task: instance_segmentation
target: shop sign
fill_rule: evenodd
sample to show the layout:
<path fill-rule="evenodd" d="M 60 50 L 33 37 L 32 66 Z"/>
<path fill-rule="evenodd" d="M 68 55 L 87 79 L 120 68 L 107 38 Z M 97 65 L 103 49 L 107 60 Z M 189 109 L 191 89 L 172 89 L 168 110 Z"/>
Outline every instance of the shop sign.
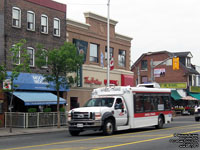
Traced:
<path fill-rule="evenodd" d="M 101 85 L 103 83 L 97 79 L 94 79 L 94 77 L 91 77 L 89 80 L 89 77 L 84 77 L 84 83 L 89 84 Z"/>
<path fill-rule="evenodd" d="M 180 89 L 186 89 L 187 87 L 187 83 L 183 82 L 181 83 L 159 83 L 161 88 L 167 88 Z"/>
<path fill-rule="evenodd" d="M 119 84 L 118 80 L 110 80 L 110 84 L 112 84 L 116 86 L 120 85 Z M 107 80 L 105 78 L 104 83 L 106 86 L 107 84 Z"/>
<path fill-rule="evenodd" d="M 194 86 L 190 86 L 190 92 L 196 93 L 200 93 L 200 87 Z"/>
<path fill-rule="evenodd" d="M 6 90 L 11 90 L 11 80 L 10 79 L 6 79 L 5 81 L 4 79 L 3 85 L 3 89 Z"/>

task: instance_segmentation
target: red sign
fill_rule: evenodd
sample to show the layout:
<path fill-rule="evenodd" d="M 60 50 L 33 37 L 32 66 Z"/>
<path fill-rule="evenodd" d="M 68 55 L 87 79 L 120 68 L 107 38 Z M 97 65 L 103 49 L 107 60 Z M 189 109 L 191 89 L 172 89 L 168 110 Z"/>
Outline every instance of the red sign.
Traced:
<path fill-rule="evenodd" d="M 114 85 L 118 86 L 119 84 L 118 80 L 110 80 L 110 84 L 114 84 Z M 104 83 L 106 86 L 107 84 L 107 80 L 105 78 Z"/>
<path fill-rule="evenodd" d="M 92 84 L 101 85 L 103 83 L 97 79 L 93 79 L 95 78 L 93 77 L 92 76 L 90 80 L 89 77 L 84 77 L 84 83 L 88 84 Z"/>

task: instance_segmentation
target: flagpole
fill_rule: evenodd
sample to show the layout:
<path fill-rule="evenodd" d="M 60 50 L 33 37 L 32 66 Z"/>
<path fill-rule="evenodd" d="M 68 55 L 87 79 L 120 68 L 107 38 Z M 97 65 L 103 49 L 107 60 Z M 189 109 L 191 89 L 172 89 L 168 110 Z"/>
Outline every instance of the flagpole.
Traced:
<path fill-rule="evenodd" d="M 107 19 L 107 87 L 111 86 L 110 85 L 110 22 L 109 24 L 110 20 L 110 0 L 108 0 L 108 2 L 107 7 L 108 5 L 107 12 L 107 16 L 108 14 Z"/>

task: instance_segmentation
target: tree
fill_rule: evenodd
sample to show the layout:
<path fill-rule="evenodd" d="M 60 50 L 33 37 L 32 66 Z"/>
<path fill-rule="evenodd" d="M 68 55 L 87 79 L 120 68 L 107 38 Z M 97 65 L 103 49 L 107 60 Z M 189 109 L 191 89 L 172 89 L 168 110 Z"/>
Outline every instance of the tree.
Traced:
<path fill-rule="evenodd" d="M 10 64 L 1 64 L 0 67 L 0 81 L 5 81 L 6 79 L 9 80 L 10 85 L 6 87 L 11 87 L 7 89 L 4 89 L 5 92 L 9 92 L 11 93 L 11 97 L 9 106 L 10 116 L 10 132 L 12 132 L 12 110 L 13 94 L 16 89 L 17 89 L 18 85 L 14 84 L 13 80 L 17 80 L 18 76 L 19 76 L 20 72 L 30 72 L 30 65 L 29 67 L 30 61 L 30 56 L 26 48 L 24 48 L 24 44 L 26 43 L 26 40 L 22 39 L 22 40 L 15 44 L 10 48 L 6 57 L 7 59 L 7 63 L 12 63 Z M 9 83 L 4 83 L 7 84 Z M 9 71 L 11 72 L 8 72 Z"/>
<path fill-rule="evenodd" d="M 83 60 L 83 56 L 78 54 L 76 48 L 72 43 L 66 42 L 65 41 L 64 45 L 57 49 L 56 48 L 51 50 L 45 50 L 44 51 L 43 46 L 39 45 L 36 54 L 36 65 L 39 67 L 46 67 L 48 72 L 47 74 L 43 74 L 43 75 L 45 79 L 48 83 L 54 83 L 55 87 L 54 87 L 57 93 L 57 127 L 60 128 L 60 112 L 59 108 L 60 98 L 59 90 L 60 92 L 60 87 L 63 87 L 67 89 L 70 83 L 74 82 L 74 79 L 68 74 L 71 73 L 76 72 L 77 68 L 82 64 Z"/>

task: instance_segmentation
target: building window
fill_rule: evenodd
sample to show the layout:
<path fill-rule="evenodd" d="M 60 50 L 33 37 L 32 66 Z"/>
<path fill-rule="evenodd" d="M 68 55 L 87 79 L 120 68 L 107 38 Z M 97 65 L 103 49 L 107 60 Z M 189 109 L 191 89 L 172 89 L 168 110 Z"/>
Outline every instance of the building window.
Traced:
<path fill-rule="evenodd" d="M 35 54 L 34 49 L 35 48 L 29 47 L 28 46 L 27 51 L 30 57 L 30 64 L 29 65 L 33 67 L 34 67 L 35 64 L 34 59 L 34 52 Z"/>
<path fill-rule="evenodd" d="M 110 59 L 115 55 L 113 55 L 114 51 L 114 48 L 110 47 L 110 52 L 109 50 L 110 56 L 109 55 Z M 107 60 L 107 45 L 105 48 L 105 60 Z"/>
<path fill-rule="evenodd" d="M 141 79 L 142 83 L 147 83 L 148 81 L 148 77 L 146 76 L 142 76 Z"/>
<path fill-rule="evenodd" d="M 12 57 L 13 61 L 13 64 L 18 65 L 20 64 L 20 51 L 15 51 L 14 49 L 16 48 L 15 45 L 12 45 L 13 52 L 12 55 L 13 59 Z"/>
<path fill-rule="evenodd" d="M 41 33 L 48 34 L 48 17 L 46 15 L 42 15 L 41 18 Z"/>
<path fill-rule="evenodd" d="M 142 60 L 141 63 L 141 70 L 147 70 L 147 60 Z"/>
<path fill-rule="evenodd" d="M 54 18 L 54 23 L 53 27 L 54 25 L 53 32 L 54 36 L 60 36 L 60 19 L 56 18 Z"/>
<path fill-rule="evenodd" d="M 186 60 L 186 64 L 188 68 L 191 68 L 191 58 L 187 57 Z"/>
<path fill-rule="evenodd" d="M 13 7 L 12 10 L 12 26 L 14 27 L 21 28 L 21 9 L 17 8 L 18 7 Z"/>
<path fill-rule="evenodd" d="M 126 65 L 126 51 L 124 50 L 119 50 L 118 59 L 118 65 L 121 67 L 125 67 Z"/>
<path fill-rule="evenodd" d="M 31 11 L 28 11 L 27 14 L 27 29 L 33 31 L 35 31 L 35 13 Z"/>
<path fill-rule="evenodd" d="M 96 44 L 90 44 L 90 62 L 94 62 L 98 63 L 98 45 Z"/>
<path fill-rule="evenodd" d="M 43 50 L 43 54 L 45 61 L 45 65 L 41 67 L 44 68 L 48 68 L 48 63 L 47 65 L 48 59 L 48 58 L 46 54 L 47 54 L 47 50 L 43 49 L 42 52 Z"/>

